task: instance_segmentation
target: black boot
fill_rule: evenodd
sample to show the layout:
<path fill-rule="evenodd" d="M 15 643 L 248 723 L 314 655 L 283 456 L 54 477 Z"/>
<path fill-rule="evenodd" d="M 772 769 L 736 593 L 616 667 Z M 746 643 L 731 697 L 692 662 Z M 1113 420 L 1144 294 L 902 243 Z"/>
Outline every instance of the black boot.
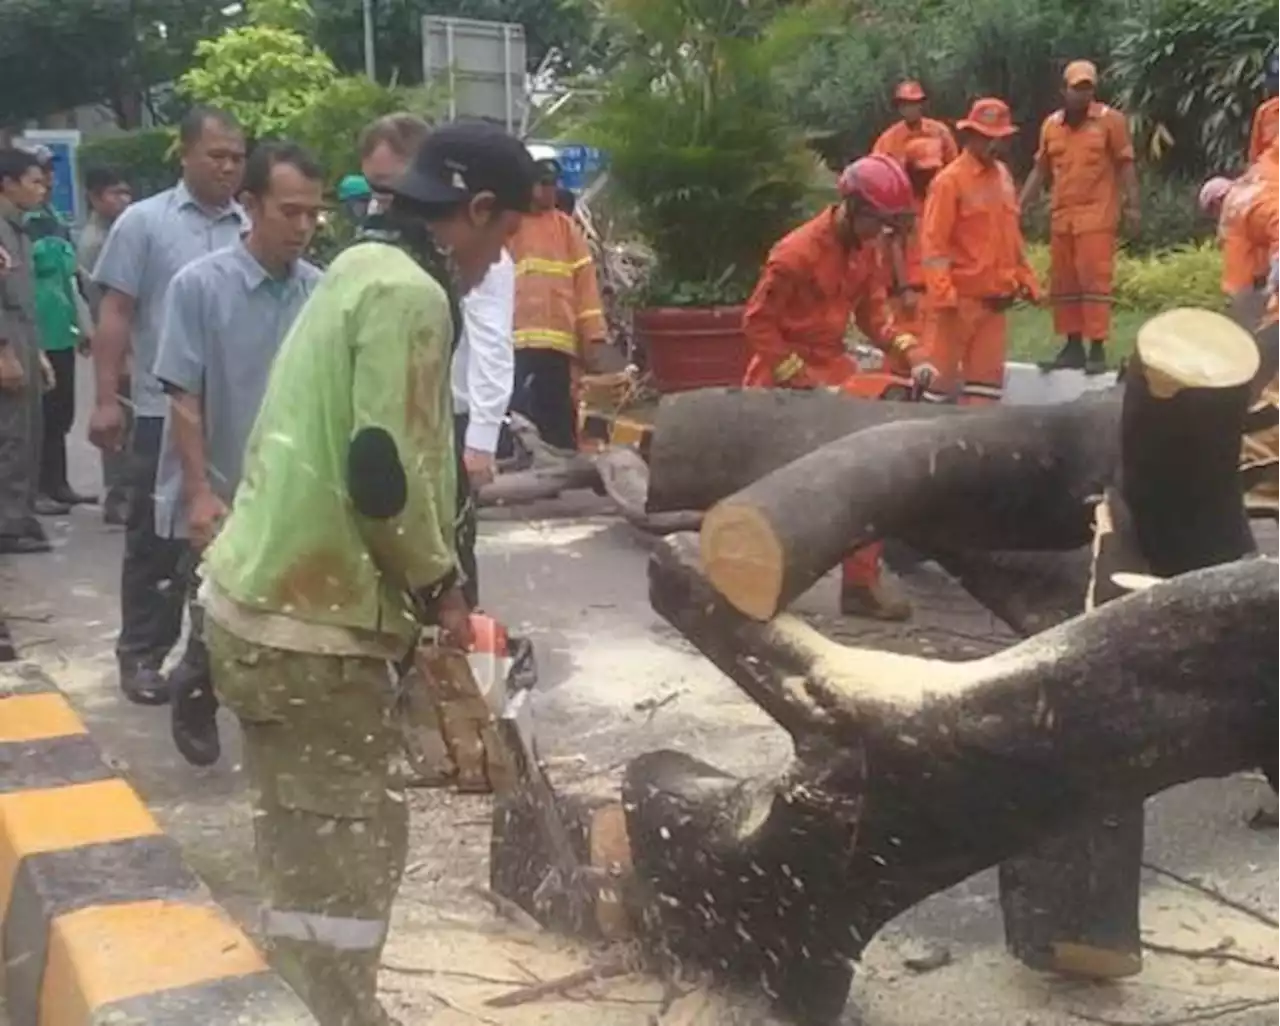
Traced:
<path fill-rule="evenodd" d="M 127 492 L 122 489 L 114 488 L 109 490 L 103 501 L 102 514 L 104 523 L 110 526 L 125 526 L 127 522 L 129 505 L 129 497 Z"/>
<path fill-rule="evenodd" d="M 1068 336 L 1067 340 L 1054 358 L 1050 361 L 1044 361 L 1039 364 L 1041 370 L 1047 372 L 1064 369 L 1083 370 L 1086 366 L 1086 356 L 1082 341 L 1079 336 Z"/>
<path fill-rule="evenodd" d="M 1107 358 L 1104 341 L 1091 341 L 1085 364 L 1085 374 L 1090 375 L 1099 375 L 1105 373 L 1107 369 Z"/>
<path fill-rule="evenodd" d="M 216 716 L 219 704 L 213 691 L 207 650 L 202 642 L 192 639 L 180 662 L 169 677 L 171 701 L 171 730 L 174 744 L 185 759 L 194 766 L 211 766 L 220 759 L 220 744 Z"/>
<path fill-rule="evenodd" d="M 130 701 L 136 704 L 152 706 L 164 705 L 169 702 L 170 692 L 169 684 L 159 667 L 151 662 L 122 657 L 119 661 L 121 690 Z"/>

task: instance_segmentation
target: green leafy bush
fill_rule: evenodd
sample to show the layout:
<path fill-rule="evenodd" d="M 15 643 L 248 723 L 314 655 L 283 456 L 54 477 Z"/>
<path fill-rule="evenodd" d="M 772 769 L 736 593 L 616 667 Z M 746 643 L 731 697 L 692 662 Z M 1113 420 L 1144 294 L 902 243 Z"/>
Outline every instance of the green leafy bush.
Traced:
<path fill-rule="evenodd" d="M 82 172 L 90 167 L 103 166 L 116 170 L 131 184 L 136 199 L 148 196 L 171 186 L 178 175 L 178 164 L 173 151 L 175 135 L 171 128 L 154 128 L 93 138 L 81 144 L 78 151 L 78 159 Z"/>
<path fill-rule="evenodd" d="M 745 298 L 771 245 L 798 221 L 813 162 L 781 105 L 771 72 L 797 52 L 812 31 L 803 14 L 780 12 L 781 4 L 768 0 L 609 0 L 604 7 L 621 61 L 611 73 L 602 99 L 583 124 L 583 138 L 608 152 L 611 180 L 634 208 L 637 228 L 659 259 L 651 287 L 650 302 L 700 305 L 739 302 Z"/>
<path fill-rule="evenodd" d="M 779 81 L 793 116 L 811 132 L 835 135 L 819 148 L 836 162 L 867 151 L 875 138 L 895 117 L 891 102 L 892 86 L 903 77 L 919 78 L 930 94 L 930 113 L 950 121 L 962 118 L 973 98 L 995 94 L 1007 100 L 1022 130 L 1012 143 L 1012 163 L 1021 173 L 1029 169 L 1042 119 L 1059 106 L 1062 68 L 1071 57 L 1089 57 L 1105 67 L 1109 49 L 1109 28 L 1119 16 L 1122 0 L 1098 0 L 1089 4 L 1072 0 L 956 0 L 942 5 L 931 0 L 905 0 L 897 5 L 855 10 L 845 23 L 828 32 L 779 72 Z"/>
<path fill-rule="evenodd" d="M 1243 162 L 1248 130 L 1253 111 L 1264 95 L 1264 61 L 1269 48 L 1275 45 L 1276 9 L 1271 0 L 1138 0 L 1122 25 L 1115 47 L 1114 75 L 1121 87 L 1119 100 L 1132 119 L 1136 138 L 1145 154 L 1183 173 L 1201 177 L 1211 172 L 1238 169 Z"/>
<path fill-rule="evenodd" d="M 1117 254 L 1114 279 L 1114 297 L 1117 308 L 1151 312 L 1185 306 L 1224 310 L 1227 302 L 1221 291 L 1222 258 L 1217 245 L 1212 242 L 1200 242 L 1139 255 L 1122 251 Z M 1049 279 L 1050 256 L 1048 245 L 1035 243 L 1028 246 L 1028 258 L 1046 292 Z"/>
<path fill-rule="evenodd" d="M 1214 224 L 1199 213 L 1196 200 L 1198 183 L 1180 176 L 1165 177 L 1149 167 L 1139 166 L 1141 225 L 1136 236 L 1122 227 L 1124 248 L 1130 253 L 1141 254 L 1210 239 L 1214 233 Z M 1049 209 L 1047 199 L 1043 198 L 1034 208 L 1025 212 L 1024 233 L 1029 240 L 1046 241 L 1049 237 Z"/>

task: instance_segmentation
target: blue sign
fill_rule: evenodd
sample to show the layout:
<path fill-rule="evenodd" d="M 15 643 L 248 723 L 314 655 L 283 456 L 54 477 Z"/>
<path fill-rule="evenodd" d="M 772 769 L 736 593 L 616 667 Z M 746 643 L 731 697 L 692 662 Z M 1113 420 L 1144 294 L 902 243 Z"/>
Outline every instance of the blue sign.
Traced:
<path fill-rule="evenodd" d="M 556 146 L 562 170 L 560 181 L 561 185 L 577 194 L 585 190 L 606 166 L 606 155 L 601 151 L 591 147 L 573 144 Z"/>

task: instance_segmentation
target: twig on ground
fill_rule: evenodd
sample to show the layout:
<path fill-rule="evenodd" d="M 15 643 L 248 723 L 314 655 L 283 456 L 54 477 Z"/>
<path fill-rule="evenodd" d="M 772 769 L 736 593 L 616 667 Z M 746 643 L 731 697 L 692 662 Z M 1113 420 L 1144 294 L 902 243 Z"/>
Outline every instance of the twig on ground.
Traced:
<path fill-rule="evenodd" d="M 1274 957 L 1269 959 L 1257 958 L 1235 953 L 1223 947 L 1200 949 L 1194 949 L 1143 941 L 1142 946 L 1146 949 L 1156 953 L 1178 956 L 1193 959 L 1222 960 L 1265 969 L 1275 970 L 1280 967 Z"/>
<path fill-rule="evenodd" d="M 1275 998 L 1264 999 L 1242 999 L 1217 1005 L 1211 1005 L 1188 1009 L 1187 1014 L 1159 1020 L 1139 1020 L 1116 1019 L 1077 1010 L 1069 1010 L 1068 1014 L 1077 1019 L 1103 1026 L 1187 1026 L 1187 1024 L 1205 1022 L 1239 1012 L 1275 1005 Z"/>
<path fill-rule="evenodd" d="M 473 883 L 466 888 L 468 892 L 485 901 L 502 917 L 523 928 L 535 932 L 542 932 L 542 925 L 531 915 L 513 901 L 485 887 Z"/>
<path fill-rule="evenodd" d="M 635 703 L 634 710 L 638 712 L 647 712 L 646 725 L 651 723 L 657 712 L 665 706 L 674 702 L 683 694 L 685 689 L 678 689 L 667 694 L 660 699 L 646 699 Z"/>
<path fill-rule="evenodd" d="M 1232 898 L 1211 887 L 1196 880 L 1182 875 L 1151 862 L 1144 860 L 1142 866 L 1159 875 L 1166 877 L 1207 896 L 1221 904 L 1234 909 L 1259 921 L 1273 928 L 1280 928 L 1280 921 L 1261 911 L 1245 903 Z"/>
<path fill-rule="evenodd" d="M 21 622 L 45 624 L 52 622 L 52 614 L 47 613 L 41 614 L 21 614 L 9 612 L 4 615 L 5 620 L 11 622 Z"/>
<path fill-rule="evenodd" d="M 445 976 L 502 986 L 523 986 L 523 981 L 511 978 L 493 977 L 468 971 L 427 967 L 408 966 L 390 962 L 384 960 L 381 964 L 382 969 L 396 974 L 414 976 Z"/>
<path fill-rule="evenodd" d="M 434 1000 L 453 1011 L 490 1026 L 503 1026 L 498 1021 L 461 1006 L 446 996 L 436 991 L 424 988 L 426 994 Z"/>
<path fill-rule="evenodd" d="M 490 1007 L 501 1008 L 513 1007 L 593 983 L 630 974 L 634 970 L 629 960 L 621 958 L 573 972 L 563 976 L 527 986 L 487 1000 L 485 1004 Z"/>

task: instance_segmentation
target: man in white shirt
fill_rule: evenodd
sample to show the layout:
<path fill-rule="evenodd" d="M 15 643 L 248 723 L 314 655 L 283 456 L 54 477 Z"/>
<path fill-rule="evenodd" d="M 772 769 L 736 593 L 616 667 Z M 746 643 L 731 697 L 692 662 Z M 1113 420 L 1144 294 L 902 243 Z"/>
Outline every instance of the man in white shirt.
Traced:
<path fill-rule="evenodd" d="M 462 328 L 453 361 L 452 380 L 455 414 L 455 437 L 472 491 L 494 479 L 499 435 L 514 385 L 514 354 L 513 331 L 515 274 L 509 254 L 504 250 L 501 260 L 490 268 L 484 279 L 461 298 Z M 394 113 L 375 120 L 362 132 L 359 142 L 361 170 L 373 194 L 372 212 L 387 201 L 387 188 L 402 175 L 431 129 L 425 121 L 410 113 Z M 474 516 L 463 508 L 458 516 L 465 529 L 459 531 L 458 556 L 464 582 L 463 592 L 472 609 L 478 605 L 478 581 L 474 547 Z"/>

